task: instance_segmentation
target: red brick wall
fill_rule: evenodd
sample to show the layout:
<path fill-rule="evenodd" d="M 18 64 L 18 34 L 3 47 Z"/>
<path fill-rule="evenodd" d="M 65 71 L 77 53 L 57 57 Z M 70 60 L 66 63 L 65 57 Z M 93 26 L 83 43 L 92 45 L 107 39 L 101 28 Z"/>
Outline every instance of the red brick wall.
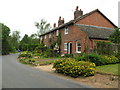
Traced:
<path fill-rule="evenodd" d="M 81 24 L 92 25 L 105 27 L 114 28 L 114 26 L 108 21 L 98 12 L 94 12 L 94 13 L 86 17 L 81 20 L 78 21 L 77 24 Z"/>
<path fill-rule="evenodd" d="M 72 52 L 73 54 L 76 53 L 76 40 L 81 40 L 82 52 L 84 51 L 85 42 L 85 38 L 88 43 L 88 38 L 87 37 L 80 29 L 73 25 L 72 25 L 68 27 L 69 31 L 68 29 L 68 34 L 64 34 L 64 27 L 61 31 L 62 40 L 61 49 L 61 53 L 64 53 L 64 43 L 72 42 Z"/>

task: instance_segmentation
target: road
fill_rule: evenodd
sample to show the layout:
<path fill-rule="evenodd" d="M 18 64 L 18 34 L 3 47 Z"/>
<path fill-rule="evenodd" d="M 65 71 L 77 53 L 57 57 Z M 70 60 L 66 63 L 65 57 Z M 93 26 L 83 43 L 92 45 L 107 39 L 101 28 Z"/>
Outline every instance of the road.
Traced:
<path fill-rule="evenodd" d="M 65 79 L 65 78 L 54 75 L 50 73 L 38 70 L 28 65 L 26 65 L 19 63 L 18 59 L 17 61 L 18 54 L 14 54 L 10 55 L 7 55 L 2 57 L 2 88 L 89 88 L 89 87 L 74 81 Z"/>

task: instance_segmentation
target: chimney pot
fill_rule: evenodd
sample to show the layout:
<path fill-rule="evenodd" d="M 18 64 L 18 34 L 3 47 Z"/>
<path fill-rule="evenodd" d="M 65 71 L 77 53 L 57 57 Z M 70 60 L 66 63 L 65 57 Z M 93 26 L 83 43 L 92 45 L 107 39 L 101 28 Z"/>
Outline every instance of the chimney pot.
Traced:
<path fill-rule="evenodd" d="M 78 17 L 83 15 L 83 12 L 80 8 L 78 11 L 78 6 L 76 6 L 76 11 L 74 13 L 74 19 L 76 19 Z"/>
<path fill-rule="evenodd" d="M 59 20 L 61 20 L 61 16 L 60 15 Z"/>
<path fill-rule="evenodd" d="M 79 7 L 77 6 L 76 6 L 76 10 L 77 12 Z"/>
<path fill-rule="evenodd" d="M 54 23 L 53 28 L 57 27 L 56 26 L 56 23 Z"/>

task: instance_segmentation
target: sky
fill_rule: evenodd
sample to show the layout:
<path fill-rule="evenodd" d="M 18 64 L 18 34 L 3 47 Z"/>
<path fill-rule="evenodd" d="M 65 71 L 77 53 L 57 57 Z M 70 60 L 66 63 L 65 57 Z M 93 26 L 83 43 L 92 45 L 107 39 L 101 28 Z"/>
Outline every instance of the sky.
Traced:
<path fill-rule="evenodd" d="M 73 19 L 74 17 L 74 13 L 76 6 L 78 6 L 80 7 L 78 8 L 83 10 L 83 14 L 85 14 L 92 11 L 96 9 L 98 9 L 106 16 L 116 25 L 118 26 L 118 3 L 120 0 L 0 0 L 0 22 L 3 23 L 8 26 L 11 30 L 11 32 L 16 30 L 21 32 L 20 33 L 21 37 L 23 37 L 25 33 L 26 34 L 30 35 L 33 33 L 37 33 L 38 29 L 35 26 L 35 22 L 39 22 L 43 17 L 49 23 L 50 23 L 53 28 L 53 24 L 55 23 L 57 24 L 60 15 L 63 19 L 64 17 L 65 22 L 67 22 Z"/>

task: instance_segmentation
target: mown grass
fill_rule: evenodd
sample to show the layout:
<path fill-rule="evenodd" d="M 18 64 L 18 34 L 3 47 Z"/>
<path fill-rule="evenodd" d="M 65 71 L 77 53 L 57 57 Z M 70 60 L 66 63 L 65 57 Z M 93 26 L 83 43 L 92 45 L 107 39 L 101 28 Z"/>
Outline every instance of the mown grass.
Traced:
<path fill-rule="evenodd" d="M 105 73 L 109 74 L 118 75 L 120 76 L 120 71 L 119 73 L 120 65 L 120 64 L 112 64 L 108 65 L 96 66 L 96 71 L 101 73 Z"/>

